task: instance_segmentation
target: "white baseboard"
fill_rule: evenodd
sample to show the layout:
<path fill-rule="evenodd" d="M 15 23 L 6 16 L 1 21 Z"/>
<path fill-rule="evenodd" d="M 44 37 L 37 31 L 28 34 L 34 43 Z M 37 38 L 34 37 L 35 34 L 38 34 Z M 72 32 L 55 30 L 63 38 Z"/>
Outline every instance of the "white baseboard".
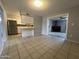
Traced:
<path fill-rule="evenodd" d="M 79 44 L 79 42 L 70 40 L 66 40 L 71 42 L 74 43 Z"/>

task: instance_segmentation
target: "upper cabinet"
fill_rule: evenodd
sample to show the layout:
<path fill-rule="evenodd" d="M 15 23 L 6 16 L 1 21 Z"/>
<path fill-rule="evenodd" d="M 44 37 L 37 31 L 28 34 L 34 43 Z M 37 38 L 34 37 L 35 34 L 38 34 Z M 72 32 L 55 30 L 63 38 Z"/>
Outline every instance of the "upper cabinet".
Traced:
<path fill-rule="evenodd" d="M 21 23 L 24 24 L 34 25 L 34 21 L 33 17 L 29 16 L 26 16 L 22 15 Z"/>

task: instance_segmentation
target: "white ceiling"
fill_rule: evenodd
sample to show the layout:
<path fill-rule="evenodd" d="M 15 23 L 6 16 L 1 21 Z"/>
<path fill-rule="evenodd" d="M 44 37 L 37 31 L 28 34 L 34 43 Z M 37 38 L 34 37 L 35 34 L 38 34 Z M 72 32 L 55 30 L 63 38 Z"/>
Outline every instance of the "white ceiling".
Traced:
<path fill-rule="evenodd" d="M 58 10 L 62 10 L 74 7 L 78 5 L 79 5 L 79 0 L 43 0 L 44 4 L 44 6 L 40 8 L 35 8 L 33 5 L 33 1 L 35 0 L 2 0 L 6 10 L 8 14 L 18 15 L 19 13 L 18 14 L 19 10 L 17 9 L 22 9 L 26 11 L 27 12 L 28 12 L 41 16 L 43 16 L 48 15 L 46 14 L 53 12 L 51 13 L 58 11 Z"/>

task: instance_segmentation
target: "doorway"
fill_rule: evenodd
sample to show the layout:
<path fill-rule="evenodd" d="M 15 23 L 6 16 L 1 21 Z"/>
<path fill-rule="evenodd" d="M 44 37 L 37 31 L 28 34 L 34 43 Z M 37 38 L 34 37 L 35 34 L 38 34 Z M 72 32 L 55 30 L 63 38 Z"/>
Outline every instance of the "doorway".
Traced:
<path fill-rule="evenodd" d="M 56 16 L 52 17 L 49 17 L 48 20 L 48 35 L 52 35 L 58 37 L 66 39 L 67 37 L 68 24 L 68 14 L 64 14 Z"/>

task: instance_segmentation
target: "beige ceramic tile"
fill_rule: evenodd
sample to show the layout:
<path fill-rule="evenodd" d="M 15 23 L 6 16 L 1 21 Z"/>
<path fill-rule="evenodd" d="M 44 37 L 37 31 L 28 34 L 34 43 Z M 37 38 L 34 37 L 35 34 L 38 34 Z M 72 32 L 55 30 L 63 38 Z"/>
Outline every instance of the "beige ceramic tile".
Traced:
<path fill-rule="evenodd" d="M 24 38 L 19 37 L 21 36 L 12 36 L 10 37 L 9 38 L 8 43 L 6 43 L 8 47 L 9 50 L 5 49 L 7 50 L 4 50 L 3 55 L 7 55 L 5 54 L 8 53 L 8 56 L 11 56 L 7 59 L 67 59 L 68 56 L 68 59 L 79 59 L 79 45 L 74 43 L 68 42 L 70 41 L 65 41 L 65 42 L 61 39 L 63 38 L 60 38 L 52 36 L 39 36 Z M 7 52 L 8 50 L 10 52 Z"/>

